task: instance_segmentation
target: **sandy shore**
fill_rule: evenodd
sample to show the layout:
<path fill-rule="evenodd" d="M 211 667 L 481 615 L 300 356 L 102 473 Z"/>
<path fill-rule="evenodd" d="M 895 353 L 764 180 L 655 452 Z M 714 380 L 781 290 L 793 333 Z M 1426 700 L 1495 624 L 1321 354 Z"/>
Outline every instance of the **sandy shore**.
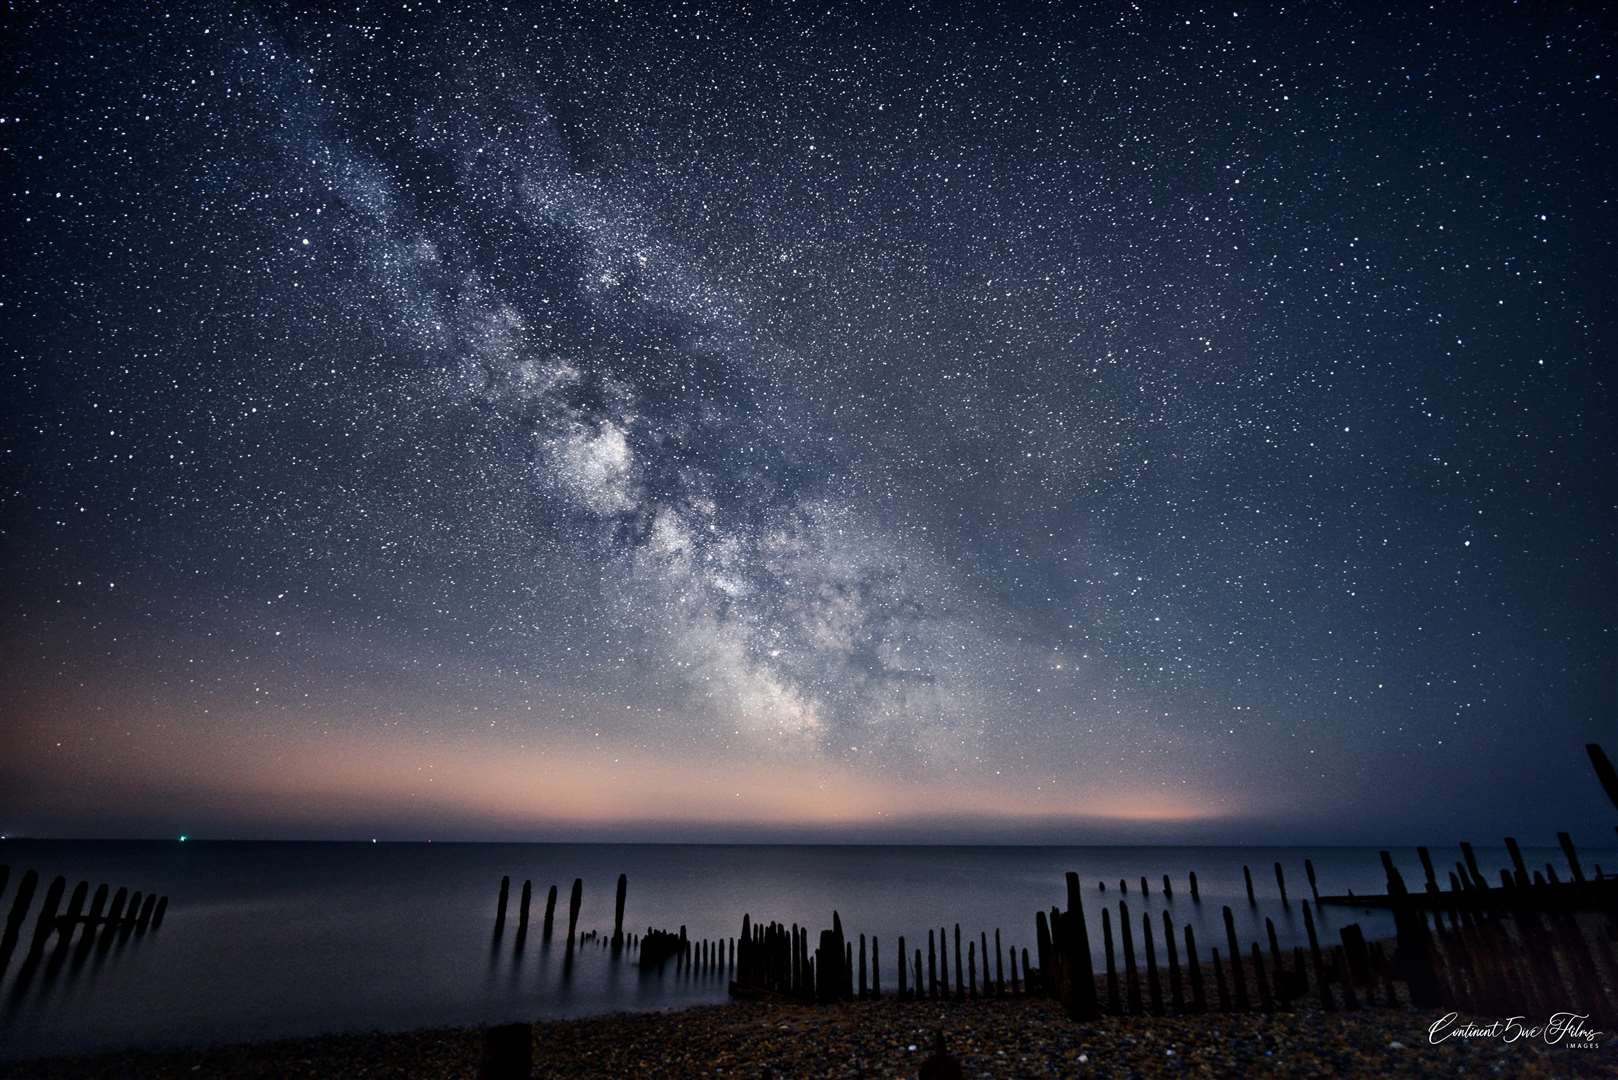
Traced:
<path fill-rule="evenodd" d="M 1331 1015 L 1319 1011 L 1167 1018 L 1107 1018 L 1092 1024 L 1073 1024 L 1048 1000 L 941 1003 L 885 1001 L 820 1007 L 783 1003 L 738 1003 L 671 1012 L 621 1015 L 534 1024 L 536 1077 L 915 1077 L 938 1030 L 968 1077 L 1287 1076 L 1341 1077 L 1500 1076 L 1505 1077 L 1618 1076 L 1618 1039 L 1607 1035 L 1600 1050 L 1569 1049 L 1526 1040 L 1509 1045 L 1492 1038 L 1429 1044 L 1425 1032 L 1433 1017 L 1392 1008 Z M 476 1029 L 443 1029 L 394 1034 L 373 1033 L 189 1050 L 139 1052 L 0 1064 L 0 1077 L 132 1078 L 271 1077 L 472 1078 L 476 1073 L 482 1038 Z"/>

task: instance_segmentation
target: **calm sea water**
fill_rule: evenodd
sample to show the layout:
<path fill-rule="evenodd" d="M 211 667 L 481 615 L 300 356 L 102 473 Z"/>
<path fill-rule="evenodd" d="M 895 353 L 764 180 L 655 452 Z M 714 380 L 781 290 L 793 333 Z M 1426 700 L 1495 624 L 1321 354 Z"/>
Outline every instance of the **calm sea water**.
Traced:
<path fill-rule="evenodd" d="M 627 929 L 686 927 L 691 938 L 734 937 L 744 915 L 824 928 L 837 908 L 848 932 L 881 939 L 884 989 L 894 989 L 898 934 L 925 948 L 927 929 L 960 924 L 964 935 L 1000 929 L 1004 945 L 1034 950 L 1034 912 L 1065 903 L 1064 871 L 1079 872 L 1097 951 L 1101 903 L 1118 903 L 1118 880 L 1127 879 L 1132 917 L 1170 909 L 1177 924 L 1191 922 L 1204 949 L 1222 942 L 1221 906 L 1232 906 L 1242 938 L 1264 941 L 1264 917 L 1273 918 L 1284 947 L 1306 942 L 1298 900 L 1309 895 L 1302 860 L 1312 856 L 1323 893 L 1381 893 L 1383 878 L 1375 849 L 947 847 L 47 842 L 0 842 L 0 860 L 13 868 L 0 908 L 8 911 L 23 869 L 38 869 L 42 888 L 52 875 L 168 894 L 172 901 L 162 929 L 119 941 L 79 962 L 50 956 L 23 980 L 19 955 L 0 979 L 0 1057 L 20 1057 L 118 1047 L 213 1043 L 368 1029 L 399 1029 L 675 1007 L 725 999 L 725 975 L 666 971 L 647 975 L 600 947 L 563 949 L 568 892 L 575 877 L 585 883 L 579 929 L 611 934 L 615 878 L 628 874 Z M 1368 936 L 1391 933 L 1391 921 L 1380 913 L 1329 907 L 1321 913 L 1329 939 L 1348 921 L 1360 921 Z M 519 950 L 515 932 L 517 896 L 524 878 L 534 881 L 533 927 Z M 511 916 L 502 938 L 492 938 L 500 875 L 513 877 Z M 557 939 L 546 945 L 538 930 L 549 885 L 559 887 Z M 1395 858 L 1413 886 L 1423 880 L 1415 850 L 1400 849 Z M 1560 851 L 1531 848 L 1529 864 L 1566 870 Z M 1504 849 L 1478 849 L 1485 874 L 1509 864 Z M 1280 905 L 1272 867 L 1279 860 L 1286 872 L 1291 906 Z M 1242 865 L 1252 866 L 1260 904 L 1247 905 Z M 1618 866 L 1612 850 L 1590 850 L 1583 861 Z M 1202 903 L 1191 902 L 1186 874 L 1197 871 Z M 1459 852 L 1435 852 L 1441 876 Z M 1174 899 L 1161 896 L 1162 874 L 1172 875 Z M 1143 904 L 1138 883 L 1144 874 L 1152 889 Z"/>

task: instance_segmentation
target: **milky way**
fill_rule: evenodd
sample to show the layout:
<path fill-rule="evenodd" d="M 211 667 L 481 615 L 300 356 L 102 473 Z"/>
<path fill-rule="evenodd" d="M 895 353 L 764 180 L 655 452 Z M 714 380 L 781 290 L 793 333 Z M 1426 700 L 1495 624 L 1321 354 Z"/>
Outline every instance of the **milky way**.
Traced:
<path fill-rule="evenodd" d="M 604 801 L 584 817 L 646 823 L 660 816 L 633 797 L 649 775 L 696 792 L 661 816 L 707 827 L 995 819 L 1005 835 L 1062 837 L 1064 819 L 1318 836 L 1440 833 L 1480 820 L 1549 828 L 1600 809 L 1578 747 L 1613 731 L 1618 586 L 1610 398 L 1614 27 L 1598 13 L 1480 10 L 1455 18 L 1327 8 L 1030 7 L 996 10 L 568 4 L 296 10 L 273 4 L 116 15 L 74 6 L 26 14 L 3 106 L 5 519 L 9 587 L 0 615 L 9 721 L 0 830 L 167 831 L 178 814 L 233 830 L 469 835 L 568 816 L 519 774 L 589 776 Z M 480 768 L 512 769 L 495 803 L 479 803 Z M 771 783 L 822 795 L 772 805 Z"/>

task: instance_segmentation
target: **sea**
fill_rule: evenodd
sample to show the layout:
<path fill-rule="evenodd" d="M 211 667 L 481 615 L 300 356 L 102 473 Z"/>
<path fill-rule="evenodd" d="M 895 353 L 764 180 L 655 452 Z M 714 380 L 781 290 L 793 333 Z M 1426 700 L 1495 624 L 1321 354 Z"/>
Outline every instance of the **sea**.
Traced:
<path fill-rule="evenodd" d="M 20 946 L 0 977 L 0 1059 L 136 1048 L 191 1046 L 344 1032 L 466 1025 L 674 1008 L 726 1000 L 729 972 L 670 967 L 642 972 L 631 950 L 611 950 L 616 881 L 627 876 L 625 932 L 684 928 L 690 940 L 735 938 L 744 918 L 808 926 L 812 946 L 837 911 L 849 938 L 875 941 L 884 993 L 897 988 L 898 939 L 925 952 L 928 932 L 959 925 L 964 939 L 1035 953 L 1035 912 L 1066 904 L 1065 872 L 1077 872 L 1099 971 L 1101 909 L 1127 903 L 1139 952 L 1142 914 L 1193 926 L 1205 964 L 1209 947 L 1224 947 L 1223 907 L 1230 906 L 1242 944 L 1265 941 L 1268 918 L 1283 948 L 1306 944 L 1302 901 L 1311 898 L 1304 860 L 1312 860 L 1321 895 L 1385 892 L 1378 850 L 1368 848 L 700 845 L 153 841 L 60 841 L 0 840 L 0 863 L 11 867 L 0 910 L 9 913 L 24 870 L 41 876 Z M 46 951 L 31 965 L 24 958 L 46 885 L 54 877 L 169 896 L 167 915 L 159 928 Z M 1329 905 L 1315 910 L 1321 938 L 1335 944 L 1344 925 L 1358 922 L 1368 939 L 1393 934 L 1387 912 Z M 583 883 L 578 930 L 599 938 L 565 947 L 569 896 L 575 879 Z M 1412 889 L 1425 879 L 1414 847 L 1391 851 Z M 1560 849 L 1528 848 L 1528 866 L 1569 872 Z M 1479 863 L 1492 882 L 1510 861 L 1504 848 L 1477 848 Z M 545 941 L 541 925 L 547 891 L 558 888 L 555 934 Z M 1618 868 L 1618 854 L 1607 849 L 1580 852 L 1586 874 L 1598 863 Z M 517 933 L 522 882 L 533 882 L 529 931 Z M 497 934 L 497 894 L 503 875 L 511 879 L 508 919 Z M 1434 848 L 1439 879 L 1446 884 L 1460 851 Z M 1244 866 L 1250 868 L 1257 902 L 1247 901 Z M 1283 904 L 1274 867 L 1282 867 L 1289 899 Z M 1196 873 L 1200 900 L 1191 898 L 1190 873 Z"/>

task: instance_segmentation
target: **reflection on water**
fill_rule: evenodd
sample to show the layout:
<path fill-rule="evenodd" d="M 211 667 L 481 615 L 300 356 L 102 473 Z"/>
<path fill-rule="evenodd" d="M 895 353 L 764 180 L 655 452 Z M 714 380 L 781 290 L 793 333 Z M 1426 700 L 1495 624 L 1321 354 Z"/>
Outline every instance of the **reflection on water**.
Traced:
<path fill-rule="evenodd" d="M 1006 949 L 1035 951 L 1035 912 L 1066 904 L 1063 872 L 1078 871 L 1099 964 L 1101 911 L 1126 900 L 1133 918 L 1191 926 L 1204 948 L 1224 940 L 1222 907 L 1230 905 L 1241 941 L 1267 942 L 1267 917 L 1283 949 L 1306 943 L 1300 901 L 1309 897 L 1302 860 L 1312 857 L 1322 893 L 1380 893 L 1384 878 L 1374 849 L 1335 849 L 584 845 L 45 842 L 0 842 L 0 863 L 37 869 L 40 881 L 141 882 L 148 894 L 173 896 L 166 922 L 141 931 L 126 918 L 135 896 L 90 896 L 84 911 L 121 912 L 30 949 L 33 920 L 19 929 L 15 954 L 0 979 L 0 1055 L 22 1056 L 132 1045 L 193 1044 L 360 1030 L 485 1023 L 672 1007 L 725 999 L 741 917 L 805 926 L 814 940 L 836 909 L 852 941 L 864 933 L 882 956 L 884 989 L 897 987 L 900 934 L 911 952 L 941 928 L 981 943 L 1000 937 Z M 723 956 L 641 967 L 637 943 L 649 928 L 678 932 L 683 926 L 693 943 L 723 943 Z M 1316 913 L 1325 941 L 1352 920 L 1371 938 L 1392 933 L 1386 913 L 1327 907 Z M 618 875 L 627 875 L 623 948 L 611 944 Z M 1424 879 L 1414 849 L 1394 853 L 1408 880 Z M 508 920 L 496 930 L 501 876 L 511 877 Z M 1283 863 L 1292 901 L 1283 906 L 1269 868 Z M 1503 850 L 1477 849 L 1490 874 L 1510 861 Z M 569 938 L 570 884 L 580 881 L 577 933 Z M 522 883 L 532 884 L 531 920 L 521 919 Z M 1562 863 L 1560 851 L 1538 848 L 1530 861 Z M 1256 903 L 1248 903 L 1243 865 L 1254 870 Z M 21 887 L 15 878 L 0 897 L 6 911 Z M 1586 859 L 1615 865 L 1612 851 L 1590 850 Z M 1197 873 L 1200 902 L 1190 898 L 1190 872 Z"/>

